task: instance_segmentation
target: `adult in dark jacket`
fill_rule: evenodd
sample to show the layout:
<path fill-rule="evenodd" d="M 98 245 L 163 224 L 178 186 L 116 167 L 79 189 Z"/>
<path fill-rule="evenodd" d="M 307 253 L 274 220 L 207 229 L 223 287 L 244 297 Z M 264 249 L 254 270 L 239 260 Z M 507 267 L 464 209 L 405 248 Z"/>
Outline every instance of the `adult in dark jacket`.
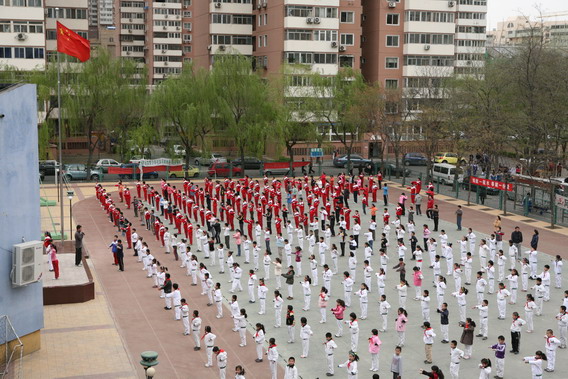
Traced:
<path fill-rule="evenodd" d="M 520 260 L 522 255 L 521 252 L 521 245 L 523 241 L 523 235 L 518 226 L 517 225 L 511 235 L 511 239 L 513 243 L 517 248 L 517 260 Z"/>
<path fill-rule="evenodd" d="M 531 241 L 530 246 L 536 250 L 538 250 L 539 234 L 538 230 L 535 229 Z"/>
<path fill-rule="evenodd" d="M 293 288 L 295 272 L 293 268 L 293 266 L 289 266 L 288 272 L 286 274 L 282 274 L 281 276 L 286 279 L 286 283 L 288 287 L 288 295 L 287 299 L 292 301 L 293 297 Z"/>
<path fill-rule="evenodd" d="M 172 292 L 172 284 L 171 280 L 170 275 L 169 273 L 166 273 L 165 278 L 164 285 L 160 287 L 159 286 L 159 290 L 163 290 L 166 295 Z M 166 304 L 167 305 L 163 308 L 167 310 L 171 309 L 171 299 L 167 297 L 165 298 Z"/>
<path fill-rule="evenodd" d="M 444 379 L 444 375 L 441 369 L 439 369 L 439 367 L 434 365 L 431 368 L 432 371 L 429 372 L 422 369 L 420 372 L 421 374 L 433 379 Z"/>

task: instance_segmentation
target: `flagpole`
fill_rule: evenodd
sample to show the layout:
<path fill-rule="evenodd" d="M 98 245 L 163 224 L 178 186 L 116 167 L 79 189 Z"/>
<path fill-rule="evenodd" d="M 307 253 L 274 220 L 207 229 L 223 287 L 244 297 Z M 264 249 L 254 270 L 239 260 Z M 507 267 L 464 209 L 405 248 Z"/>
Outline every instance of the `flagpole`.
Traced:
<path fill-rule="evenodd" d="M 62 150 L 62 139 L 61 116 L 62 111 L 61 100 L 61 93 L 60 62 L 60 53 L 56 50 L 57 60 L 57 93 L 58 115 L 58 141 L 59 163 L 59 191 L 60 213 L 60 218 L 61 238 L 62 244 L 65 239 L 64 236 L 64 216 L 63 193 L 63 173 Z M 55 8 L 56 16 L 56 24 L 57 22 L 57 17 L 59 13 L 59 8 Z M 70 225 L 73 223 L 70 219 Z"/>

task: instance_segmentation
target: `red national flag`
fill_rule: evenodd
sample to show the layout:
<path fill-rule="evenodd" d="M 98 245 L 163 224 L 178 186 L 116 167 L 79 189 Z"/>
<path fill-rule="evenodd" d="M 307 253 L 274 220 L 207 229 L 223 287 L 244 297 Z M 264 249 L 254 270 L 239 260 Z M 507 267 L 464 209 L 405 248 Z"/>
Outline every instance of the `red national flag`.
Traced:
<path fill-rule="evenodd" d="M 57 22 L 57 51 L 77 58 L 82 62 L 87 61 L 90 57 L 90 42 L 76 33 L 69 29 L 59 22 Z"/>

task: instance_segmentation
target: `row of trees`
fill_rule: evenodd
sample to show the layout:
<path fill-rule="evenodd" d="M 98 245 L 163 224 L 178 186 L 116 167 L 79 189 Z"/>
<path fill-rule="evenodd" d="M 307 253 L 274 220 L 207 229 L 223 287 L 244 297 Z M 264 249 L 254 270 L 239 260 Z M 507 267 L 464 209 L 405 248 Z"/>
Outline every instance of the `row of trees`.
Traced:
<path fill-rule="evenodd" d="M 142 153 L 151 144 L 155 144 L 166 131 L 174 136 L 186 150 L 186 164 L 196 146 L 207 150 L 214 135 L 233 141 L 240 157 L 263 154 L 268 143 L 286 148 L 290 161 L 294 161 L 294 147 L 304 141 L 314 142 L 319 147 L 324 147 L 328 136 L 341 143 L 349 156 L 353 150 L 354 144 L 367 133 L 380 138 L 383 150 L 379 153 L 384 160 L 387 146 L 392 149 L 397 167 L 405 150 L 403 140 L 410 127 L 420 132 L 417 148 L 431 158 L 443 143 L 451 142 L 458 155 L 465 156 L 471 153 L 485 155 L 483 170 L 488 173 L 499 165 L 505 153 L 515 158 L 525 158 L 532 172 L 549 160 L 565 162 L 568 145 L 568 129 L 565 124 L 568 113 L 568 75 L 568 63 L 562 50 L 555 49 L 536 37 L 510 55 L 487 60 L 485 66 L 466 76 L 448 76 L 444 68 L 424 68 L 424 78 L 405 88 L 389 88 L 367 83 L 359 72 L 343 67 L 335 77 L 320 75 L 301 65 L 283 67 L 281 75 L 265 78 L 252 71 L 251 59 L 238 55 L 218 55 L 211 70 L 197 69 L 187 64 L 179 76 L 171 76 L 151 91 L 146 81 L 147 73 L 131 60 L 113 58 L 100 48 L 87 63 L 65 66 L 62 77 L 63 119 L 67 128 L 84 132 L 88 139 L 89 153 L 88 164 L 93 163 L 93 154 L 101 138 L 107 135 L 115 136 L 121 157 L 126 157 L 134 145 Z M 38 99 L 43 111 L 39 142 L 45 145 L 54 134 L 56 102 L 55 93 L 57 74 L 53 64 L 44 71 L 24 73 L 7 70 L 0 71 L 1 80 L 31 81 L 38 84 Z"/>

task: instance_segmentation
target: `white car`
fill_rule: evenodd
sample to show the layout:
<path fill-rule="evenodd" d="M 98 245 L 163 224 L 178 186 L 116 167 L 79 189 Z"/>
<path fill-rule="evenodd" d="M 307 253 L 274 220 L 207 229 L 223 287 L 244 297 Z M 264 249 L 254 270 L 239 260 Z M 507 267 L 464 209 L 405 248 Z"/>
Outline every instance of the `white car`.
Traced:
<path fill-rule="evenodd" d="M 183 147 L 182 145 L 173 145 L 173 151 L 175 156 L 179 156 L 183 157 L 186 155 L 186 151 Z"/>
<path fill-rule="evenodd" d="M 111 167 L 121 167 L 122 163 L 120 163 L 113 159 L 100 159 L 95 165 L 95 167 L 102 169 L 103 173 L 108 173 L 108 168 Z"/>
<path fill-rule="evenodd" d="M 200 165 L 208 166 L 212 164 L 213 163 L 226 163 L 227 159 L 223 156 L 217 153 L 212 153 L 204 157 L 196 157 L 194 161 L 195 165 L 199 166 Z"/>

